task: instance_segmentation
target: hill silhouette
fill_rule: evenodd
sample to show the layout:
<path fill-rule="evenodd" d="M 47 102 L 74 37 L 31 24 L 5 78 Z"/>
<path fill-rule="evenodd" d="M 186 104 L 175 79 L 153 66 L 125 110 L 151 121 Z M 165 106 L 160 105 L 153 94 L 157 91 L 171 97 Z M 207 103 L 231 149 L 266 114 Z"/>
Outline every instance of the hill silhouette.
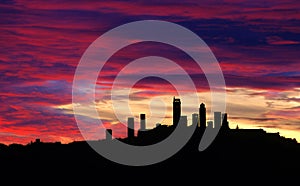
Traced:
<path fill-rule="evenodd" d="M 87 142 L 83 141 L 78 141 L 67 144 L 55 143 L 46 143 L 42 142 L 38 139 L 34 142 L 24 145 L 17 144 L 5 145 L 0 145 L 0 156 L 2 169 L 16 167 L 20 166 L 33 168 L 40 171 L 46 171 L 52 168 L 69 172 L 73 172 L 84 170 L 93 175 L 99 173 L 90 170 L 99 170 L 102 176 L 111 176 L 112 170 L 127 175 L 144 176 L 146 172 L 157 175 L 159 177 L 163 175 L 170 176 L 174 176 L 174 180 L 187 175 L 197 179 L 199 176 L 206 179 L 210 177 L 247 176 L 258 178 L 261 176 L 275 176 L 291 175 L 292 170 L 299 167 L 300 145 L 296 140 L 282 137 L 277 133 L 268 133 L 261 129 L 221 129 L 217 137 L 209 147 L 203 152 L 198 151 L 198 146 L 204 130 L 197 127 L 192 137 L 184 147 L 175 155 L 164 161 L 153 165 L 137 167 L 127 166 L 115 163 L 102 157 L 89 146 Z M 174 129 L 172 126 L 159 125 L 155 128 L 133 138 L 115 139 L 110 141 L 119 140 L 129 144 L 138 145 L 147 145 L 156 143 L 162 140 L 172 133 Z M 94 143 L 107 143 L 107 140 L 99 140 Z"/>

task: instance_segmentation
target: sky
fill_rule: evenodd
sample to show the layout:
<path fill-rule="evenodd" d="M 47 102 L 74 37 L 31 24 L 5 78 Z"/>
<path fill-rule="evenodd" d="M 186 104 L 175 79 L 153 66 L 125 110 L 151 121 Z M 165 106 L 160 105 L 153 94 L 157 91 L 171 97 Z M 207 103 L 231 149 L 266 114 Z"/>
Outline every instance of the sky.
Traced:
<path fill-rule="evenodd" d="M 8 144 L 17 143 L 26 144 L 38 138 L 46 142 L 60 141 L 66 143 L 83 139 L 76 122 L 97 122 L 100 117 L 104 127 L 112 128 L 114 137 L 126 137 L 126 127 L 116 116 L 125 121 L 128 115 L 122 115 L 122 108 L 118 107 L 114 108 L 111 98 L 111 91 L 115 84 L 116 99 L 119 103 L 129 100 L 129 106 L 137 123 L 139 113 L 147 113 L 147 128 L 152 128 L 157 123 L 172 124 L 172 106 L 173 96 L 177 96 L 176 87 L 181 87 L 187 96 L 191 91 L 184 80 L 183 75 L 174 65 L 170 68 L 165 66 L 164 60 L 157 58 L 155 62 L 145 63 L 142 68 L 133 68 L 124 70 L 131 61 L 148 56 L 159 56 L 169 59 L 186 70 L 195 84 L 199 101 L 205 103 L 208 111 L 211 107 L 209 86 L 203 72 L 185 52 L 166 44 L 154 42 L 142 42 L 130 45 L 117 51 L 109 59 L 100 73 L 96 83 L 96 94 L 94 102 L 88 104 L 78 113 L 80 120 L 75 120 L 72 104 L 72 89 L 74 76 L 78 63 L 90 44 L 103 34 L 116 27 L 133 21 L 150 20 L 159 20 L 172 22 L 189 29 L 203 39 L 215 56 L 222 70 L 226 86 L 226 110 L 231 128 L 261 128 L 269 132 L 278 132 L 283 136 L 296 139 L 300 143 L 300 63 L 299 59 L 300 43 L 300 2 L 296 0 L 255 0 L 249 1 L 237 0 L 183 1 L 78 1 L 37 1 L 5 0 L 0 3 L 0 112 L 0 143 Z M 191 114 L 198 112 L 199 105 L 195 105 L 195 100 L 188 100 L 181 105 L 186 109 L 184 113 L 191 122 Z M 152 75 L 169 73 L 178 80 L 176 85 Z M 130 81 L 135 80 L 139 74 L 149 74 L 148 78 L 142 79 L 131 87 L 126 87 Z M 104 137 L 104 130 L 97 131 L 97 136 L 91 128 L 90 135 L 91 139 Z M 99 116 L 91 114 L 90 109 L 91 104 L 96 105 Z M 89 94 L 82 94 L 82 100 L 86 99 Z M 126 93 L 125 88 L 130 88 L 130 95 Z M 208 112 L 208 120 L 212 119 Z M 118 78 L 118 83 L 114 83 Z"/>

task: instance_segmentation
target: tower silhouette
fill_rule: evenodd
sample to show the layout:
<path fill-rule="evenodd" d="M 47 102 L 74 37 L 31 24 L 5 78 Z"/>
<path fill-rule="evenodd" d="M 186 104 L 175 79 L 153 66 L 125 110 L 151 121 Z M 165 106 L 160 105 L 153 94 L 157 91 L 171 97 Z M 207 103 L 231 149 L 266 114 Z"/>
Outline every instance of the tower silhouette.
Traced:
<path fill-rule="evenodd" d="M 112 129 L 106 129 L 106 140 L 110 141 L 111 139 L 112 141 Z"/>
<path fill-rule="evenodd" d="M 188 122 L 187 120 L 187 116 L 180 116 L 180 118 L 179 123 L 180 127 L 187 126 Z"/>
<path fill-rule="evenodd" d="M 213 121 L 207 121 L 207 128 L 209 129 L 213 129 Z"/>
<path fill-rule="evenodd" d="M 217 129 L 221 127 L 221 112 L 214 112 L 214 128 L 218 128 Z"/>
<path fill-rule="evenodd" d="M 145 131 L 146 129 L 146 118 L 145 114 L 140 114 L 140 131 Z"/>
<path fill-rule="evenodd" d="M 127 134 L 129 139 L 135 138 L 134 137 L 134 118 L 133 117 L 129 117 L 128 119 L 127 128 Z"/>
<path fill-rule="evenodd" d="M 206 127 L 206 108 L 204 103 L 201 103 L 200 105 L 199 112 L 199 116 L 200 120 L 199 118 L 200 124 L 200 128 L 205 129 Z"/>
<path fill-rule="evenodd" d="M 195 126 L 196 125 L 197 126 L 199 122 L 199 117 L 198 113 L 193 113 L 192 116 L 192 125 Z"/>
<path fill-rule="evenodd" d="M 222 116 L 222 124 L 221 128 L 223 129 L 227 129 L 225 130 L 230 129 L 229 127 L 229 123 L 227 119 L 227 113 L 223 113 Z"/>
<path fill-rule="evenodd" d="M 173 126 L 177 126 L 179 122 L 181 114 L 181 103 L 180 99 L 174 97 L 173 100 Z"/>

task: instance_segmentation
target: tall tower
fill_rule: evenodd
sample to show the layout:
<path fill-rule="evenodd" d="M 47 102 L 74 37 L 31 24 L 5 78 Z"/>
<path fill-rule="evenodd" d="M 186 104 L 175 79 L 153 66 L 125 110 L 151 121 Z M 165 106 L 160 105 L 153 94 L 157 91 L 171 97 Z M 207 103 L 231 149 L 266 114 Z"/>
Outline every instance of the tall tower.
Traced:
<path fill-rule="evenodd" d="M 221 112 L 214 112 L 214 128 L 218 129 L 219 128 L 221 127 Z"/>
<path fill-rule="evenodd" d="M 198 113 L 193 113 L 192 116 L 192 126 L 197 126 L 199 122 L 199 117 Z"/>
<path fill-rule="evenodd" d="M 205 129 L 206 127 L 206 108 L 204 103 L 201 103 L 200 106 L 199 110 L 199 114 L 200 120 L 199 118 L 200 122 L 200 128 Z"/>
<path fill-rule="evenodd" d="M 112 141 L 112 129 L 106 129 L 106 140 L 110 141 L 111 139 Z"/>
<path fill-rule="evenodd" d="M 145 131 L 146 129 L 146 118 L 145 114 L 140 114 L 140 129 L 141 131 Z"/>
<path fill-rule="evenodd" d="M 127 135 L 129 136 L 126 136 L 130 139 L 134 138 L 134 118 L 133 117 L 129 117 L 128 119 L 127 128 Z"/>
<path fill-rule="evenodd" d="M 181 103 L 180 99 L 176 99 L 174 96 L 173 101 L 173 125 L 176 126 L 178 125 L 180 119 L 181 113 Z"/>
<path fill-rule="evenodd" d="M 227 113 L 223 113 L 222 116 L 222 129 L 227 129 L 225 130 L 230 129 L 229 127 L 229 123 L 227 119 Z"/>

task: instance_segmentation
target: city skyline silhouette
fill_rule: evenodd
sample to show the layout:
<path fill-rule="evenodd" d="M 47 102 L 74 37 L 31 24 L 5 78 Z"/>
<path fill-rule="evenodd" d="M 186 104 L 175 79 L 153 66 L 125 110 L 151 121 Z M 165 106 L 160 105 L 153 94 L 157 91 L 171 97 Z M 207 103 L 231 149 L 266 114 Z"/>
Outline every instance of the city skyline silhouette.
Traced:
<path fill-rule="evenodd" d="M 165 125 L 166 127 L 170 127 L 170 128 L 173 127 L 173 129 L 179 125 L 183 126 L 188 127 L 192 125 L 197 125 L 196 129 L 200 129 L 202 134 L 206 128 L 213 129 L 219 128 L 226 131 L 230 129 L 230 125 L 228 119 L 228 113 L 222 113 L 216 110 L 213 114 L 213 120 L 207 120 L 206 122 L 206 111 L 205 104 L 201 103 L 199 107 L 199 114 L 195 113 L 193 113 L 191 117 L 192 118 L 192 122 L 193 123 L 189 124 L 186 118 L 189 117 L 185 115 L 181 115 L 181 102 L 180 98 L 175 98 L 175 95 L 173 98 L 173 123 L 171 126 L 169 125 Z M 136 130 L 134 123 L 134 117 L 130 117 L 128 118 L 127 129 L 127 134 L 128 134 L 127 138 L 133 138 L 137 136 L 139 136 L 139 134 L 145 135 L 146 132 L 150 130 L 155 130 L 155 128 L 160 127 L 163 124 L 157 123 L 155 127 L 151 129 L 146 129 L 146 114 L 142 113 L 140 115 L 140 128 Z M 263 131 L 265 130 L 259 128 L 255 129 L 247 129 L 246 127 L 245 131 Z M 286 138 L 297 143 L 300 143 L 294 138 Z M 279 135 L 279 132 L 273 132 L 275 133 L 270 133 L 270 135 Z M 239 128 L 237 123 L 235 129 L 245 130 Z M 138 131 L 137 135 L 136 136 L 134 130 Z M 110 129 L 105 129 L 111 131 L 113 131 Z M 196 117 L 196 122 L 195 120 Z"/>
<path fill-rule="evenodd" d="M 269 133 L 261 129 L 241 129 L 237 126 L 231 128 L 227 113 L 221 113 L 216 111 L 214 117 L 218 126 L 221 121 L 220 130 L 216 138 L 208 148 L 201 152 L 198 150 L 198 146 L 203 136 L 205 130 L 215 130 L 213 126 L 214 121 L 208 121 L 203 125 L 206 117 L 205 104 L 201 103 L 199 106 L 199 114 L 195 113 L 191 116 L 195 119 L 192 124 L 188 124 L 186 118 L 179 115 L 180 111 L 178 105 L 183 106 L 179 98 L 173 98 L 175 115 L 174 120 L 179 122 L 172 125 L 157 124 L 153 129 L 146 129 L 147 120 L 146 114 L 140 113 L 140 128 L 134 129 L 134 117 L 128 117 L 128 123 L 127 128 L 128 136 L 125 138 L 113 138 L 113 129 L 106 129 L 106 138 L 92 141 L 76 141 L 66 144 L 59 142 L 43 142 L 43 139 L 38 138 L 25 145 L 17 144 L 12 144 L 8 145 L 0 144 L 0 159 L 5 162 L 1 167 L 13 166 L 17 163 L 23 166 L 37 167 L 38 169 L 43 170 L 47 167 L 60 167 L 72 173 L 74 166 L 81 169 L 90 169 L 94 167 L 106 167 L 106 169 L 117 169 L 118 171 L 131 172 L 137 174 L 142 170 L 148 172 L 155 171 L 160 174 L 171 169 L 174 173 L 184 169 L 197 170 L 194 174 L 201 174 L 203 181 L 216 176 L 211 173 L 217 170 L 222 172 L 222 176 L 230 176 L 232 170 L 236 176 L 244 176 L 244 174 L 252 174 L 268 176 L 280 175 L 281 177 L 291 175 L 286 172 L 290 167 L 299 165 L 300 145 L 295 139 L 285 138 L 278 133 Z M 183 133 L 191 130 L 195 130 L 191 138 L 179 151 L 169 158 L 159 163 L 146 166 L 140 166 L 133 169 L 127 166 L 114 162 L 103 157 L 91 148 L 87 143 L 102 144 L 109 145 L 117 140 L 130 145 L 139 146 L 144 146 L 153 145 L 162 141 L 172 134 L 178 126 Z M 43 167 L 39 167 L 39 163 L 42 163 Z M 138 130 L 136 136 L 134 130 Z M 157 152 L 154 152 L 148 156 L 151 156 Z M 88 172 L 92 175 L 96 172 Z M 178 117 L 185 120 L 178 120 Z M 243 172 L 235 172 L 241 170 Z M 188 173 L 181 173 L 185 175 Z"/>
<path fill-rule="evenodd" d="M 145 137 L 147 133 L 152 135 L 162 127 L 169 136 L 178 125 L 188 128 L 196 124 L 196 131 L 200 132 L 199 140 L 201 138 L 204 132 L 207 128 L 210 130 L 216 129 L 221 129 L 221 131 L 228 131 L 232 130 L 241 131 L 245 134 L 249 131 L 249 133 L 253 133 L 251 131 L 260 133 L 264 133 L 271 136 L 278 136 L 287 140 L 294 143 L 300 143 L 294 138 L 285 138 L 284 136 L 280 136 L 280 132 L 269 133 L 260 128 L 254 129 L 243 129 L 239 128 L 238 124 L 236 124 L 235 128 L 231 128 L 228 119 L 228 113 L 222 113 L 216 110 L 213 115 L 213 120 L 207 120 L 205 104 L 201 103 L 199 106 L 199 113 L 193 113 L 191 117 L 192 117 L 192 123 L 188 123 L 186 115 L 181 115 L 181 102 L 180 98 L 175 98 L 175 95 L 173 98 L 173 124 L 169 125 L 158 123 L 157 122 L 155 128 L 148 129 L 146 123 L 147 123 L 146 114 L 140 113 L 139 123 L 141 128 L 136 129 L 135 124 L 134 117 L 127 117 L 127 136 L 124 138 L 113 138 L 113 130 L 108 128 L 105 129 L 105 138 L 97 140 L 104 140 L 109 141 L 114 139 L 119 140 L 126 139 L 125 141 L 129 140 L 131 141 L 135 138 L 141 138 Z M 34 142 L 32 141 L 27 144 L 28 145 L 34 144 L 38 144 L 42 143 L 42 139 L 36 138 Z M 61 141 L 56 141 L 55 144 L 61 144 Z M 12 145 L 23 145 L 19 144 L 13 143 Z M 0 143 L 3 147 L 7 145 Z M 80 141 L 74 141 L 70 143 L 79 142 Z M 164 138 L 167 136 L 163 135 L 163 137 Z M 43 142 L 46 143 L 52 143 L 50 142 Z M 162 137 L 158 137 L 161 139 L 162 141 Z"/>

